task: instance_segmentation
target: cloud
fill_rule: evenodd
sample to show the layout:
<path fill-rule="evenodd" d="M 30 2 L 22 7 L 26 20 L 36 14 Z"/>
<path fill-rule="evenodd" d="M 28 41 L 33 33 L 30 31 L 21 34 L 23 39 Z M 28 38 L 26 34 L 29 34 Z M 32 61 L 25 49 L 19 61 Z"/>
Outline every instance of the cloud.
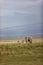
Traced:
<path fill-rule="evenodd" d="M 6 2 L 5 0 L 4 4 L 8 6 L 11 6 L 11 8 L 14 7 L 24 7 L 33 6 L 37 5 L 35 6 L 40 5 L 41 0 L 33 1 L 34 0 L 29 0 L 25 1 L 25 0 L 24 1 L 20 0 L 21 1 L 16 0 L 18 1 L 12 0 L 14 1 L 8 1 Z"/>
<path fill-rule="evenodd" d="M 33 9 L 27 10 L 13 10 L 3 9 L 0 11 L 0 13 L 1 11 L 0 16 L 14 16 L 18 14 L 24 14 L 22 15 L 26 14 L 24 15 L 29 14 L 35 14 L 39 13 L 41 11 L 38 12 L 38 9 L 36 12 L 36 8 L 34 11 L 34 7 Z"/>
<path fill-rule="evenodd" d="M 20 1 L 14 3 L 16 4 L 14 5 L 19 6 L 28 6 L 35 5 L 39 5 L 41 1 L 42 0 L 38 0 L 36 1 L 22 1 L 18 2 Z"/>
<path fill-rule="evenodd" d="M 18 7 L 22 7 L 35 5 L 39 5 L 42 0 L 4 0 L 0 1 L 1 3 L 2 1 L 2 4 L 3 8 L 7 8 Z"/>
<path fill-rule="evenodd" d="M 0 0 L 0 4 L 1 3 L 5 0 Z"/>
<path fill-rule="evenodd" d="M 13 16 L 14 14 L 14 10 L 2 9 L 1 12 L 1 16 Z"/>
<path fill-rule="evenodd" d="M 1 5 L 1 9 L 0 7 L 1 11 L 0 16 L 14 16 L 16 13 L 27 14 L 35 13 L 36 12 L 33 7 L 33 10 L 32 7 L 40 5 L 41 0 L 34 0 L 36 1 L 32 0 L 0 0 Z M 30 8 L 31 8 L 31 9 L 30 10 Z"/>
<path fill-rule="evenodd" d="M 32 0 L 21 0 L 23 1 L 19 0 L 0 0 L 0 3 L 3 3 L 1 4 L 0 13 L 1 11 L 0 16 L 12 16 L 16 14 L 32 14 L 37 12 L 34 6 L 36 6 L 40 5 L 41 0 L 34 0 L 36 1 Z M 33 9 L 33 7 L 34 7 L 34 8 Z M 37 6 L 37 8 L 38 8 L 38 7 Z"/>
<path fill-rule="evenodd" d="M 17 25 L 15 26 L 22 24 L 23 26 L 23 21 L 25 25 L 29 20 L 31 24 L 32 22 L 31 21 L 35 22 L 34 21 L 36 22 L 41 20 L 39 20 L 40 18 L 40 4 L 42 0 L 0 0 L 0 20 L 2 21 L 0 21 L 2 25 L 1 24 L 0 28 L 5 28 L 9 26 L 10 28 L 10 26 L 14 26 Z M 20 14 L 20 15 L 19 16 L 19 14 Z M 24 15 L 25 15 L 25 16 L 24 17 Z"/>

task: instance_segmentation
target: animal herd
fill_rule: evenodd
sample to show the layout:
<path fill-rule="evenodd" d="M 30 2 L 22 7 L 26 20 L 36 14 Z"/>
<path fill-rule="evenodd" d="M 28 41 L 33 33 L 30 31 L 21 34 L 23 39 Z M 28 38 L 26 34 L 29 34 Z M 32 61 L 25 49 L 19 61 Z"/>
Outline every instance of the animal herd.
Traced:
<path fill-rule="evenodd" d="M 29 37 L 26 36 L 22 41 L 23 44 L 24 42 L 27 43 L 32 43 L 32 37 L 31 36 Z M 17 42 L 20 43 L 19 39 Z"/>

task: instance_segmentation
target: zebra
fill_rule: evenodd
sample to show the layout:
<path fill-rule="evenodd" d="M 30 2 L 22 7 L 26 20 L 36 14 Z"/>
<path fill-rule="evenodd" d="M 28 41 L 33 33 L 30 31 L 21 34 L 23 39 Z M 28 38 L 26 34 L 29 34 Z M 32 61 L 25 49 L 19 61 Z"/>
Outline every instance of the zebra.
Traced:
<path fill-rule="evenodd" d="M 28 37 L 25 37 L 25 42 L 28 43 L 28 42 L 32 43 L 32 36 Z"/>
<path fill-rule="evenodd" d="M 31 36 L 29 37 L 28 38 L 28 42 L 32 43 L 32 36 Z"/>

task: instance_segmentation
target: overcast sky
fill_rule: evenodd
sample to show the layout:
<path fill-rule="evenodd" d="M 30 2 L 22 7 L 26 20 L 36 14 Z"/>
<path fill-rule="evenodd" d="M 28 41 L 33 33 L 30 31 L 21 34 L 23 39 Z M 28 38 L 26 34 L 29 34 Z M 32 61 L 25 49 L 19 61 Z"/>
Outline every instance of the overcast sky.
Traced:
<path fill-rule="evenodd" d="M 1 25 L 0 23 L 0 28 L 4 28 L 9 27 L 23 25 L 28 24 L 32 25 L 30 24 L 36 24 L 41 22 L 40 19 L 41 21 L 40 17 L 41 19 L 40 15 L 41 17 L 41 8 L 40 10 L 41 2 L 43 0 L 0 0 L 0 21 Z"/>

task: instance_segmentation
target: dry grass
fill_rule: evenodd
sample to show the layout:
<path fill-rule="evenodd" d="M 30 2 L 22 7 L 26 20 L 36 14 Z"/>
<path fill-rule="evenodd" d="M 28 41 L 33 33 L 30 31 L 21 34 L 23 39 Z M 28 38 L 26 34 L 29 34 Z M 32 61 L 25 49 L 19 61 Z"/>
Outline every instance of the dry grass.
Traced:
<path fill-rule="evenodd" d="M 35 43 L 33 44 L 9 44 L 3 45 L 5 44 L 0 45 L 0 65 L 43 65 L 43 43 L 36 43 L 38 44 Z"/>
<path fill-rule="evenodd" d="M 43 38 L 33 38 L 33 43 L 36 43 L 43 42 Z"/>
<path fill-rule="evenodd" d="M 0 44 L 12 44 L 10 43 L 14 44 L 16 43 L 19 44 L 17 43 L 22 43 L 22 41 L 23 39 L 25 44 L 25 42 L 24 38 L 19 38 L 17 39 L 0 39 Z M 34 44 L 35 43 L 43 42 L 43 38 L 32 38 Z M 18 41 L 19 41 L 20 42 L 18 42 Z"/>
<path fill-rule="evenodd" d="M 24 43 L 26 42 L 22 43 L 22 40 L 24 40 L 24 38 L 19 38 L 17 39 L 0 39 L 0 65 L 43 65 L 43 38 L 33 38 L 33 43 L 31 44 L 27 44 L 29 43 L 25 44 Z"/>

